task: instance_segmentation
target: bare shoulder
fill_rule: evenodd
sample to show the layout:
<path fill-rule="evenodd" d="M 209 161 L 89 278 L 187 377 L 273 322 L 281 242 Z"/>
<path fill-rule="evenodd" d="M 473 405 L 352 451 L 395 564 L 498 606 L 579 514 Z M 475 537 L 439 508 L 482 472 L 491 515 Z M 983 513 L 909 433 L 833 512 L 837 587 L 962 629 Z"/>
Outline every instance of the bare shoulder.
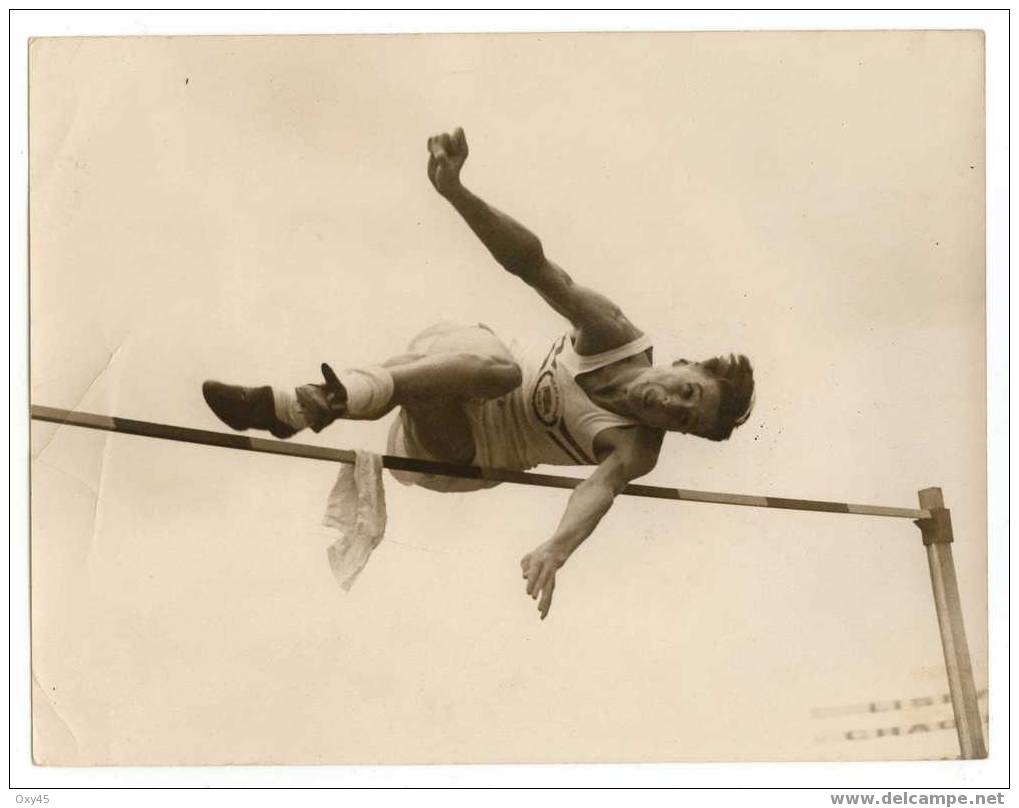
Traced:
<path fill-rule="evenodd" d="M 574 325 L 576 348 L 580 354 L 591 355 L 617 348 L 641 336 L 642 332 L 632 324 L 615 302 L 600 292 L 575 282 L 569 274 L 552 261 L 544 259 L 526 277 L 526 281 L 559 313 Z"/>
<path fill-rule="evenodd" d="M 616 456 L 627 468 L 629 479 L 634 479 L 650 472 L 656 466 L 664 437 L 664 431 L 644 426 L 615 427 L 604 430 L 595 437 L 594 448 L 599 463 L 611 455 Z"/>
<path fill-rule="evenodd" d="M 576 352 L 582 355 L 594 355 L 615 349 L 643 336 L 644 332 L 635 326 L 616 305 L 610 304 L 601 308 L 597 315 L 589 317 L 575 326 L 574 334 Z"/>

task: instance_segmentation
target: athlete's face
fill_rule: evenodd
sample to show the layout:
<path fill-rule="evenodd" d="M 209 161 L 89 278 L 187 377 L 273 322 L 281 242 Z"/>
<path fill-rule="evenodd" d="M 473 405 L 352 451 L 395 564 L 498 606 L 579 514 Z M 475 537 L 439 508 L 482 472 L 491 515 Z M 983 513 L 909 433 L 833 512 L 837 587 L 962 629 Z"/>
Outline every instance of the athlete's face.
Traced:
<path fill-rule="evenodd" d="M 707 375 L 697 363 L 684 363 L 672 366 L 654 366 L 646 370 L 631 383 L 627 390 L 627 399 L 632 410 L 643 423 L 656 428 L 703 436 L 708 435 L 714 427 L 717 419 L 720 400 L 720 389 L 716 380 Z"/>

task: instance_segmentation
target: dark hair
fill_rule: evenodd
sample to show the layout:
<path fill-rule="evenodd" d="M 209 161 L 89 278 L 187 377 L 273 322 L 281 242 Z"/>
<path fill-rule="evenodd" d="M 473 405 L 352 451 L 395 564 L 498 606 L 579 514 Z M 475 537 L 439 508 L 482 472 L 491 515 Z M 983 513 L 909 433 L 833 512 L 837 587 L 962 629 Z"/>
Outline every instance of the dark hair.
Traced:
<path fill-rule="evenodd" d="M 754 406 L 754 382 L 752 365 L 746 356 L 730 354 L 726 356 L 719 356 L 697 363 L 704 372 L 718 383 L 720 392 L 719 408 L 715 426 L 712 431 L 704 436 L 712 440 L 719 441 L 727 440 L 735 428 L 746 422 Z M 674 365 L 689 364 L 687 360 L 680 359 Z"/>

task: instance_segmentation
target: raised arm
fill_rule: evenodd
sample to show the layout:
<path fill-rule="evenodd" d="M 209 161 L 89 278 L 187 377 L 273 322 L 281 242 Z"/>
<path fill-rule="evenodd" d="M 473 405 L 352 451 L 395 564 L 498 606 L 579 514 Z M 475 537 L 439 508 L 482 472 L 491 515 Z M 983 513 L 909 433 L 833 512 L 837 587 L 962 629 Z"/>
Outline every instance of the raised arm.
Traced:
<path fill-rule="evenodd" d="M 521 559 L 523 575 L 527 582 L 526 593 L 539 601 L 538 608 L 542 621 L 547 616 L 554 591 L 557 571 L 580 545 L 590 536 L 627 484 L 650 471 L 656 463 L 663 433 L 643 428 L 608 429 L 599 436 L 596 443 L 602 446 L 601 461 L 592 475 L 573 490 L 562 518 L 553 536 Z"/>
<path fill-rule="evenodd" d="M 641 334 L 626 318 L 616 304 L 601 294 L 575 283 L 567 273 L 546 258 L 541 242 L 535 234 L 511 217 L 488 204 L 465 187 L 460 180 L 460 173 L 470 151 L 462 128 L 457 128 L 453 133 L 435 136 L 429 139 L 428 176 L 436 190 L 453 206 L 501 266 L 533 287 L 549 305 L 573 324 L 594 352 L 610 349 L 633 339 Z"/>

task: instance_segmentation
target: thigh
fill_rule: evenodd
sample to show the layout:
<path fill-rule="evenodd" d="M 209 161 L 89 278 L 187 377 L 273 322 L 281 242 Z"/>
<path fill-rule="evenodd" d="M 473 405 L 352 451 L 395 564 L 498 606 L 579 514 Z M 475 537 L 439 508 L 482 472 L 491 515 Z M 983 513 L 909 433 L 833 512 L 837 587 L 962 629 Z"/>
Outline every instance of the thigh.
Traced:
<path fill-rule="evenodd" d="M 417 448 L 422 449 L 427 458 L 452 463 L 471 464 L 476 451 L 470 422 L 460 401 L 454 400 L 443 400 L 421 404 L 403 405 L 400 416 L 404 420 L 405 437 L 409 451 Z"/>
<path fill-rule="evenodd" d="M 408 450 L 418 446 L 430 458 L 445 462 L 469 464 L 473 462 L 476 449 L 470 422 L 461 399 L 444 398 L 435 400 L 403 404 L 400 416 L 404 421 Z M 451 353 L 470 353 L 485 356 L 496 356 L 514 362 L 512 352 L 488 327 L 480 324 L 473 325 L 445 322 L 429 327 L 416 336 L 409 345 L 407 359 Z"/>
<path fill-rule="evenodd" d="M 435 492 L 448 493 L 463 493 L 495 487 L 500 482 L 473 478 L 459 478 L 436 474 L 403 471 L 391 469 L 390 473 L 400 484 L 418 486 Z M 402 410 L 391 426 L 387 441 L 387 453 L 399 456 L 431 460 L 440 459 L 446 462 L 458 462 L 459 458 L 431 457 L 416 441 L 410 431 L 411 427 L 410 416 Z"/>

